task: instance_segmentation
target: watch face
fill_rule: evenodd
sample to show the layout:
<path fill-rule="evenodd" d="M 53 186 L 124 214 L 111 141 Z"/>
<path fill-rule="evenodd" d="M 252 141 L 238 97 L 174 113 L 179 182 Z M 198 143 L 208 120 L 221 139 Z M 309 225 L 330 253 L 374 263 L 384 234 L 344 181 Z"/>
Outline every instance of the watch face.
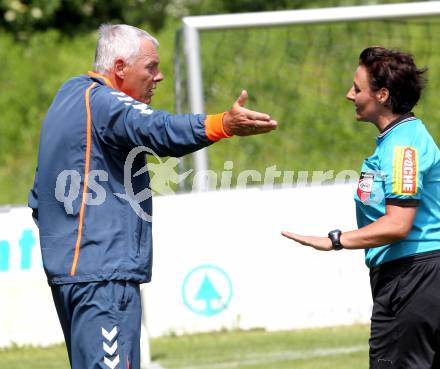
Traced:
<path fill-rule="evenodd" d="M 332 248 L 335 250 L 339 250 L 343 248 L 340 242 L 340 236 L 342 232 L 339 230 L 334 230 L 330 232 L 329 233 L 328 235 L 332 243 Z"/>

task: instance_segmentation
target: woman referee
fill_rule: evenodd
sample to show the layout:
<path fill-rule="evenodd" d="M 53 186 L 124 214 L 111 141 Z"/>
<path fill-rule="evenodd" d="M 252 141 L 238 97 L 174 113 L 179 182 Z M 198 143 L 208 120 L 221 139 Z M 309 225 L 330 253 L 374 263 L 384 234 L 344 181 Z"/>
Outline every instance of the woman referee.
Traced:
<path fill-rule="evenodd" d="M 370 369 L 392 368 L 397 369 L 429 369 L 440 368 L 440 151 L 421 120 L 414 116 L 411 111 L 418 101 L 424 86 L 423 70 L 417 68 L 411 55 L 381 47 L 371 47 L 362 51 L 352 86 L 345 97 L 355 104 L 357 120 L 371 122 L 379 129 L 376 151 L 363 162 L 357 190 L 355 197 L 357 221 L 359 229 L 343 233 L 339 230 L 330 231 L 327 237 L 304 236 L 288 232 L 281 232 L 285 237 L 322 251 L 345 249 L 365 249 L 366 264 L 370 269 L 370 280 L 374 305 L 371 320 L 370 353 Z"/>

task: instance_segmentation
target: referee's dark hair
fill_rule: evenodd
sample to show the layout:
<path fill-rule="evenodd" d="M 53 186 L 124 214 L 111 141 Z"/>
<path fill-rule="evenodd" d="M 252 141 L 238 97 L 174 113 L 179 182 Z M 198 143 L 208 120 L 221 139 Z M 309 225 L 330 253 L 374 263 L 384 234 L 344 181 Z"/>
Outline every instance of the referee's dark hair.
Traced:
<path fill-rule="evenodd" d="M 367 48 L 362 51 L 359 57 L 359 65 L 366 67 L 368 74 L 370 87 L 373 91 L 377 91 L 382 88 L 388 89 L 390 95 L 385 105 L 391 109 L 393 113 L 403 114 L 410 112 L 420 99 L 421 93 L 427 81 L 423 76 L 428 68 L 418 69 L 416 66 L 412 55 L 397 50 L 393 50 L 377 46 Z"/>

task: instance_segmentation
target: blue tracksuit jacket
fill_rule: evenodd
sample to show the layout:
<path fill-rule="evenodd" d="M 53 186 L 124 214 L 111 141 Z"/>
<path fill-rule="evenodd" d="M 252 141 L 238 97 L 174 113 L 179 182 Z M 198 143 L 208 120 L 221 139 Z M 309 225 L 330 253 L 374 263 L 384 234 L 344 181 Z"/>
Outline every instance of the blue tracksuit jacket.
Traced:
<path fill-rule="evenodd" d="M 33 210 L 33 216 L 39 227 L 44 268 L 50 285 L 107 280 L 127 280 L 141 283 L 150 281 L 152 265 L 152 225 L 149 217 L 152 213 L 152 205 L 148 172 L 142 169 L 146 166 L 145 151 L 150 150 L 160 156 L 182 156 L 209 145 L 226 134 L 215 137 L 211 126 L 222 124 L 220 115 L 174 115 L 153 109 L 112 88 L 108 80 L 92 72 L 69 80 L 61 87 L 47 113 L 41 131 L 38 161 L 34 186 L 29 195 L 29 205 Z M 149 148 L 131 151 L 140 145 Z"/>

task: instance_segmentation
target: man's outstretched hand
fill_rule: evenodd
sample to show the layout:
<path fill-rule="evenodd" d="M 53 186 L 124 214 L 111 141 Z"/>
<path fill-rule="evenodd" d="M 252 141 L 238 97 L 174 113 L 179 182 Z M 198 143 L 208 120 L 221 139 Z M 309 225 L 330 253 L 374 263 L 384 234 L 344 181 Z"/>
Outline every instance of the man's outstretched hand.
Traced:
<path fill-rule="evenodd" d="M 223 127 L 226 133 L 230 135 L 247 136 L 265 133 L 273 130 L 277 128 L 277 122 L 271 118 L 268 114 L 258 112 L 247 109 L 244 106 L 248 97 L 247 91 L 243 90 L 240 95 L 231 108 L 223 117 Z"/>

